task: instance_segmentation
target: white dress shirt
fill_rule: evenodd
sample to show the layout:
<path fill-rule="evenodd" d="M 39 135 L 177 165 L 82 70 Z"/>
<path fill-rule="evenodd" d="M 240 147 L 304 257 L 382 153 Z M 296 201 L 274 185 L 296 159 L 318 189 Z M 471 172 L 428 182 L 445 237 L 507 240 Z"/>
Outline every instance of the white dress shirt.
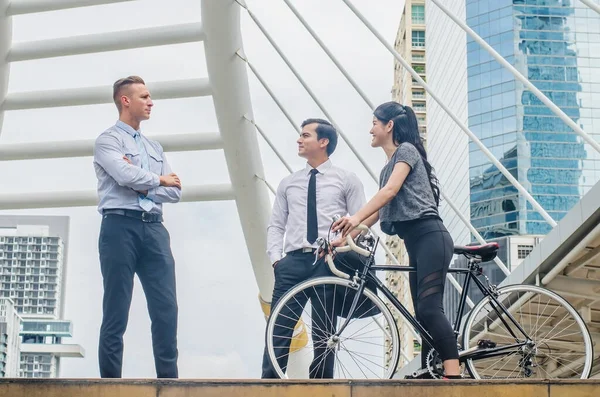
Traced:
<path fill-rule="evenodd" d="M 281 259 L 284 251 L 288 252 L 307 247 L 316 247 L 316 243 L 311 245 L 307 240 L 307 197 L 311 166 L 307 164 L 305 168 L 290 175 L 283 179 L 278 187 L 267 232 L 267 252 L 272 263 Z M 356 174 L 333 165 L 329 159 L 317 168 L 319 172 L 316 176 L 316 200 L 318 227 L 318 236 L 327 238 L 334 214 L 342 216 L 355 214 L 366 202 L 364 187 Z"/>

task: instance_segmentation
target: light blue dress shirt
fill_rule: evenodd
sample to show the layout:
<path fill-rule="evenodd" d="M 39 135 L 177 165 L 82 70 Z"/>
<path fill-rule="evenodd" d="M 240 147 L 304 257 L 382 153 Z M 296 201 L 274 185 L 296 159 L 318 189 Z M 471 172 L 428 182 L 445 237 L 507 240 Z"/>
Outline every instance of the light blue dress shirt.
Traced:
<path fill-rule="evenodd" d="M 98 182 L 97 188 L 99 197 L 98 210 L 101 214 L 103 209 L 127 209 L 143 211 L 139 204 L 137 191 L 148 191 L 147 198 L 153 201 L 151 213 L 162 213 L 162 203 L 177 203 L 181 197 L 181 189 L 174 187 L 160 187 L 159 176 L 172 173 L 160 143 L 150 140 L 127 124 L 119 120 L 116 124 L 105 131 L 96 139 L 94 147 L 94 166 Z M 136 132 L 141 136 L 148 155 L 150 171 L 144 170 L 141 167 L 142 162 L 139 148 L 134 139 Z M 133 164 L 128 164 L 122 157 L 127 157 Z"/>

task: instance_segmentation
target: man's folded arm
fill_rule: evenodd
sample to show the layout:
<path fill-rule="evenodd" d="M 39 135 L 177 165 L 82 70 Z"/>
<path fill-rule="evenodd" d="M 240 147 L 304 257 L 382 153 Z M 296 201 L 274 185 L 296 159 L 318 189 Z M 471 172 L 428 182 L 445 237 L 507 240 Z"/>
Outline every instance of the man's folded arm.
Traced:
<path fill-rule="evenodd" d="M 160 186 L 160 179 L 158 175 L 152 173 L 130 164 L 124 160 L 119 140 L 115 137 L 109 134 L 102 134 L 97 139 L 94 148 L 94 160 L 121 186 L 128 187 L 138 191 L 148 190 Z"/>
<path fill-rule="evenodd" d="M 181 197 L 181 189 L 177 187 L 170 187 L 161 186 L 148 189 L 147 198 L 148 198 L 156 203 L 176 203 L 180 201 Z M 161 175 L 168 175 L 172 173 L 171 168 L 164 153 L 162 153 L 163 167 Z"/>

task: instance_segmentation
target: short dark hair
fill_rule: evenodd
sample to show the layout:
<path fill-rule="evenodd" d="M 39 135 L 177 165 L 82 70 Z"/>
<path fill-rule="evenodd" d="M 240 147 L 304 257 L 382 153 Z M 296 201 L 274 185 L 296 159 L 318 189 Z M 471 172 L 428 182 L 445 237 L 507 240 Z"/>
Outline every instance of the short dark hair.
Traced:
<path fill-rule="evenodd" d="M 113 85 L 113 99 L 117 108 L 120 114 L 122 108 L 120 98 L 122 91 L 127 87 L 134 84 L 141 84 L 145 85 L 144 81 L 141 77 L 137 76 L 130 76 L 117 80 Z"/>
<path fill-rule="evenodd" d="M 300 127 L 304 127 L 307 125 L 315 123 L 317 124 L 316 130 L 318 139 L 328 139 L 329 141 L 327 148 L 327 155 L 330 156 L 334 152 L 337 145 L 338 136 L 335 127 L 328 121 L 323 119 L 315 118 L 311 118 L 304 120 Z"/>

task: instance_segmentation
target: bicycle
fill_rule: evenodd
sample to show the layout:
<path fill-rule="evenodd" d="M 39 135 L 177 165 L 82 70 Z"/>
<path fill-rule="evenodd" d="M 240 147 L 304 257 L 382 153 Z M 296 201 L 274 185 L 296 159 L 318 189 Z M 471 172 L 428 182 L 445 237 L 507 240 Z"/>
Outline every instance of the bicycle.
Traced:
<path fill-rule="evenodd" d="M 423 340 L 434 346 L 431 336 L 375 274 L 378 271 L 416 271 L 410 266 L 375 265 L 374 258 L 379 241 L 365 225 L 358 225 L 360 232 L 355 241 L 348 236 L 346 246 L 333 248 L 328 240 L 319 238 L 320 249 L 315 253 L 315 262 L 325 260 L 333 276 L 311 279 L 297 285 L 285 294 L 273 309 L 267 324 L 267 347 L 270 359 L 279 377 L 320 377 L 304 364 L 295 369 L 301 374 L 287 374 L 290 357 L 299 363 L 316 356 L 312 349 L 319 350 L 318 364 L 329 358 L 334 360 L 334 377 L 347 379 L 362 378 L 391 379 L 396 371 L 401 352 L 400 339 L 396 322 L 390 307 L 394 309 L 413 327 Z M 468 266 L 464 268 L 450 268 L 448 273 L 463 274 L 465 278 L 453 327 L 457 342 L 461 367 L 474 379 L 551 378 L 589 378 L 593 363 L 593 345 L 587 326 L 575 309 L 563 298 L 552 291 L 533 285 L 512 285 L 499 288 L 491 284 L 483 272 L 480 263 L 495 259 L 499 247 L 496 242 L 479 246 L 455 246 L 454 253 L 468 257 Z M 422 377 L 441 378 L 444 372 L 441 361 L 434 348 L 427 356 L 426 366 L 408 376 L 414 378 Z M 360 269 L 339 269 L 334 262 L 335 254 L 351 250 L 365 258 Z M 484 296 L 467 315 L 465 311 L 468 290 L 472 284 L 476 285 Z M 295 344 L 293 357 L 287 349 L 286 356 L 276 357 L 275 349 L 286 338 Z M 283 329 L 276 324 L 286 317 L 298 323 L 294 329 Z M 298 308 L 302 309 L 301 313 L 293 312 Z M 326 254 L 319 260 L 320 252 Z M 308 353 L 301 354 L 304 348 Z"/>

